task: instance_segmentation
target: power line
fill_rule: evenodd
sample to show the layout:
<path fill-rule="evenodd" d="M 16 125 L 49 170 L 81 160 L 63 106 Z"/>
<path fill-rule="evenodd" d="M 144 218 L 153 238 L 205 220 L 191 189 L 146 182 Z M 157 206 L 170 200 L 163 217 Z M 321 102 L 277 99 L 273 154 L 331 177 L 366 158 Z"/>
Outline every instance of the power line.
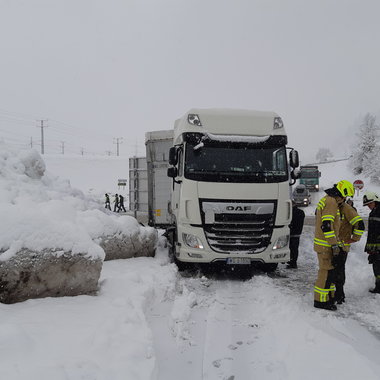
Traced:
<path fill-rule="evenodd" d="M 119 156 L 119 146 L 123 141 L 122 142 L 123 138 L 121 137 L 117 138 L 114 138 L 114 144 L 118 145 L 117 146 L 117 156 Z M 116 139 L 116 143 L 115 141 Z"/>
<path fill-rule="evenodd" d="M 41 128 L 41 153 L 43 156 L 44 152 L 44 128 L 48 127 L 45 124 L 44 126 L 44 121 L 48 122 L 46 121 L 48 120 L 42 120 L 41 118 L 40 122 L 40 126 L 36 126 L 40 128 Z"/>

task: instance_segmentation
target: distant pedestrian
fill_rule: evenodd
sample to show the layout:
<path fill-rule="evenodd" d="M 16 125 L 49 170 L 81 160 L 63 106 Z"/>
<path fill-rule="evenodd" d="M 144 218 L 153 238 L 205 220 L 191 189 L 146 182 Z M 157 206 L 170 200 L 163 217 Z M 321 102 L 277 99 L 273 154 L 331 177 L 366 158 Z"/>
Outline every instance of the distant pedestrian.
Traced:
<path fill-rule="evenodd" d="M 105 208 L 109 209 L 110 210 L 111 210 L 110 203 L 110 199 L 108 194 L 106 192 L 105 197 Z"/>
<path fill-rule="evenodd" d="M 121 195 L 119 195 L 119 204 L 118 211 L 119 213 L 122 209 L 125 213 L 126 211 L 126 210 L 124 206 L 124 197 Z"/>
<path fill-rule="evenodd" d="M 380 225 L 380 199 L 378 195 L 373 192 L 366 192 L 363 197 L 363 206 L 368 206 L 371 211 L 369 215 L 368 222 L 368 232 L 367 241 L 365 246 L 365 250 L 368 254 L 368 261 L 373 267 L 373 271 L 375 278 L 375 288 L 368 290 L 372 293 L 380 293 Z"/>
<path fill-rule="evenodd" d="M 302 233 L 304 222 L 305 214 L 303 210 L 299 209 L 296 205 L 294 201 L 292 201 L 293 206 L 292 209 L 292 219 L 290 225 L 289 224 L 290 230 L 290 239 L 289 243 L 290 253 L 290 260 L 287 265 L 287 268 L 297 268 L 298 250 L 299 249 L 300 237 Z"/>
<path fill-rule="evenodd" d="M 115 194 L 114 204 L 114 208 L 113 210 L 114 212 L 118 212 L 119 206 L 119 198 L 118 194 Z"/>

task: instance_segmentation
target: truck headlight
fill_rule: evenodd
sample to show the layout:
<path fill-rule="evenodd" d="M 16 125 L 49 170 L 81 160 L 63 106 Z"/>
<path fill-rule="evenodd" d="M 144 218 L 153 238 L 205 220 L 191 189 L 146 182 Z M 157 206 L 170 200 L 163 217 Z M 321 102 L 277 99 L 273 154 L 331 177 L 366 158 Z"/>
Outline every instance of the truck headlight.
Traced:
<path fill-rule="evenodd" d="M 279 237 L 273 246 L 272 250 L 280 249 L 286 247 L 289 241 L 289 235 L 286 235 Z"/>
<path fill-rule="evenodd" d="M 284 125 L 282 120 L 281 117 L 275 117 L 274 120 L 274 124 L 273 128 L 276 129 L 284 128 L 283 127 Z"/>
<path fill-rule="evenodd" d="M 306 198 L 304 198 L 304 202 L 308 202 L 308 199 Z"/>
<path fill-rule="evenodd" d="M 197 237 L 191 234 L 183 233 L 182 235 L 183 241 L 188 247 L 193 248 L 202 249 L 204 248 L 202 243 L 200 239 Z"/>

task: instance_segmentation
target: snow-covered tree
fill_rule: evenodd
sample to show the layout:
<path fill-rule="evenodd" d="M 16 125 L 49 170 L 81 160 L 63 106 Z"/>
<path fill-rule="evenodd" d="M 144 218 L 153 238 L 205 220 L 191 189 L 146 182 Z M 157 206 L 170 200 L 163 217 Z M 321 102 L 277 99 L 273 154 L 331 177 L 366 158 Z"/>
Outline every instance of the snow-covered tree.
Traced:
<path fill-rule="evenodd" d="M 376 123 L 376 117 L 368 113 L 367 113 L 358 129 L 358 133 L 356 133 L 356 140 L 352 148 L 352 157 L 350 160 L 349 164 L 354 174 L 364 174 L 370 176 L 379 173 L 378 143 L 379 126 Z"/>
<path fill-rule="evenodd" d="M 317 151 L 316 158 L 317 162 L 324 162 L 328 160 L 329 158 L 333 157 L 333 155 L 330 149 L 326 148 L 319 148 L 318 153 Z"/>

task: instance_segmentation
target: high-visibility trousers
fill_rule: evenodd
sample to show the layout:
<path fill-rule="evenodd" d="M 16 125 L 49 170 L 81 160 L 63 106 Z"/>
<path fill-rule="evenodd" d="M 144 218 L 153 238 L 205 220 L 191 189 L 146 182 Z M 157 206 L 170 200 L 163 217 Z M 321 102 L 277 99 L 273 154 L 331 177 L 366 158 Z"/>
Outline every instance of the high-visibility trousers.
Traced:
<path fill-rule="evenodd" d="M 332 264 L 332 253 L 318 253 L 318 261 L 319 265 L 318 276 L 314 288 L 314 300 L 320 302 L 330 302 L 334 298 L 335 292 L 335 272 L 334 268 Z"/>

